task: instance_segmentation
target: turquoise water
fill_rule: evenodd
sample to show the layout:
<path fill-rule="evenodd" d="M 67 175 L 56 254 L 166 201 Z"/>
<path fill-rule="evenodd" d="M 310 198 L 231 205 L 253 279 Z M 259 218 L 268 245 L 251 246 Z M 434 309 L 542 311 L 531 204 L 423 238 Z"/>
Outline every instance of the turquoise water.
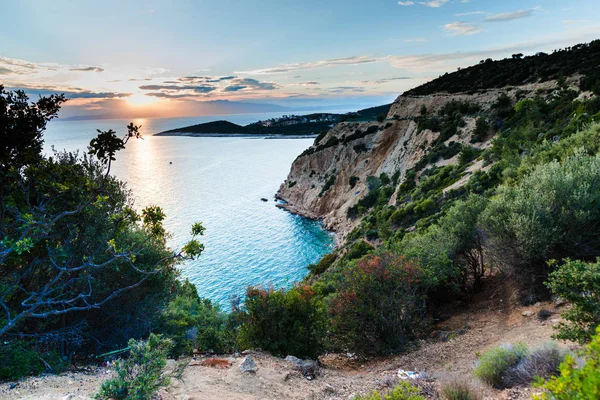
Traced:
<path fill-rule="evenodd" d="M 210 119 L 201 118 L 133 120 L 137 124 L 141 124 L 145 140 L 134 140 L 119 154 L 113 170 L 115 175 L 126 182 L 132 191 L 138 210 L 151 204 L 160 205 L 167 214 L 165 226 L 172 234 L 168 245 L 178 248 L 188 240 L 191 224 L 200 220 L 207 230 L 202 240 L 206 250 L 198 260 L 187 262 L 181 266 L 182 276 L 191 280 L 197 287 L 200 295 L 217 302 L 228 310 L 231 295 L 242 295 L 248 285 L 273 285 L 277 287 L 287 287 L 307 274 L 306 266 L 317 261 L 332 249 L 334 238 L 317 223 L 275 208 L 273 196 L 286 177 L 293 160 L 312 143 L 313 139 L 203 138 L 177 137 L 152 137 L 152 133 Z M 97 129 L 115 129 L 121 134 L 125 132 L 126 120 L 64 121 L 57 120 L 49 124 L 45 138 L 45 147 L 55 146 L 57 150 L 84 150 Z M 240 123 L 247 123 L 257 120 L 257 116 L 239 116 L 227 119 Z M 260 198 L 267 198 L 269 202 L 262 202 Z"/>

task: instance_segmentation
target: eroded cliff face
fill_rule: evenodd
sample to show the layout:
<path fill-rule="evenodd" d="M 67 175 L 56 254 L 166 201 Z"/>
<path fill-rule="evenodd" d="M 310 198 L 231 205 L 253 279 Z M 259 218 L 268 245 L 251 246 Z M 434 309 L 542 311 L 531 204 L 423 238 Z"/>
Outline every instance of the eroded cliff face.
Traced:
<path fill-rule="evenodd" d="M 481 114 L 487 113 L 501 94 L 505 93 L 514 98 L 516 92 L 525 97 L 531 96 L 539 88 L 551 88 L 556 85 L 554 81 L 541 84 L 523 86 L 510 89 L 493 89 L 475 93 L 437 94 L 426 96 L 401 96 L 396 99 L 384 122 L 347 122 L 339 123 L 306 152 L 294 161 L 287 179 L 280 187 L 277 196 L 287 203 L 281 207 L 292 212 L 323 221 L 325 227 L 336 232 L 341 240 L 361 221 L 348 219 L 346 211 L 368 192 L 366 183 L 368 176 L 379 176 L 384 172 L 390 177 L 398 171 L 401 183 L 406 172 L 422 158 L 431 143 L 440 135 L 427 129 L 418 132 L 418 126 L 414 119 L 419 116 L 424 105 L 428 114 L 436 114 L 450 100 L 468 101 L 479 105 Z M 475 126 L 475 117 L 465 117 L 466 126 L 445 142 L 469 143 Z M 451 159 L 438 162 L 445 165 L 457 162 L 457 155 Z M 476 146 L 483 147 L 489 145 L 489 140 Z M 396 202 L 394 194 L 389 202 Z"/>

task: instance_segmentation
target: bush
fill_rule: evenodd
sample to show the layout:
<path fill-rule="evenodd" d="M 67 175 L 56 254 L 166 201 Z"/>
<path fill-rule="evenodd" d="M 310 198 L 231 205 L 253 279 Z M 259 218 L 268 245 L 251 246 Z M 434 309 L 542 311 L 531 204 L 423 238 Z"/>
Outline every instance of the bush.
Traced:
<path fill-rule="evenodd" d="M 565 356 L 564 352 L 560 350 L 555 343 L 549 343 L 529 353 L 513 368 L 509 368 L 503 378 L 503 383 L 505 387 L 511 387 L 521 385 L 529 385 L 538 378 L 549 378 L 558 375 L 559 371 L 559 367 Z"/>
<path fill-rule="evenodd" d="M 462 146 L 459 156 L 459 163 L 464 165 L 469 163 L 475 159 L 479 153 L 480 152 L 476 149 L 470 146 Z"/>
<path fill-rule="evenodd" d="M 516 344 L 495 348 L 489 351 L 482 356 L 473 372 L 475 376 L 485 383 L 495 388 L 502 389 L 522 385 L 528 385 L 540 378 L 548 378 L 557 375 L 559 371 L 559 366 L 564 358 L 564 352 L 559 349 L 554 343 L 547 344 L 535 350 L 530 352 L 524 344 Z"/>
<path fill-rule="evenodd" d="M 241 348 L 250 348 L 259 347 L 278 355 L 294 355 L 298 357 L 314 357 L 318 355 L 322 347 L 322 339 L 325 333 L 326 321 L 326 308 L 322 302 L 308 286 L 298 286 L 287 291 L 283 290 L 265 289 L 249 287 L 247 291 L 241 317 L 242 323 L 238 337 L 238 343 Z"/>
<path fill-rule="evenodd" d="M 175 342 L 169 354 L 175 357 L 185 354 L 191 355 L 194 349 L 206 351 L 210 350 L 220 353 L 232 351 L 234 346 L 234 334 L 228 325 L 228 315 L 222 312 L 219 306 L 204 298 L 199 297 L 195 286 L 186 280 L 177 291 L 177 293 L 167 306 L 161 316 L 158 331 L 164 334 Z"/>
<path fill-rule="evenodd" d="M 320 261 L 316 264 L 312 264 L 308 266 L 308 268 L 311 272 L 312 274 L 317 275 L 321 274 L 327 270 L 333 263 L 336 259 L 337 255 L 333 253 L 331 253 L 323 256 Z"/>
<path fill-rule="evenodd" d="M 349 184 L 351 188 L 354 188 L 356 184 L 357 182 L 358 184 L 359 178 L 356 176 L 351 176 L 349 179 Z"/>
<path fill-rule="evenodd" d="M 513 368 L 522 360 L 526 357 L 528 351 L 526 345 L 520 343 L 518 344 L 495 348 L 487 352 L 480 358 L 476 367 L 473 372 L 474 376 L 490 386 L 500 389 L 507 387 L 504 378 L 509 369 Z"/>
<path fill-rule="evenodd" d="M 546 284 L 554 293 L 572 304 L 572 308 L 561 314 L 568 324 L 559 323 L 557 338 L 575 341 L 583 344 L 589 341 L 600 324 L 600 258 L 594 263 L 588 263 L 581 261 L 567 259 L 559 266 L 555 261 L 549 264 L 557 269 L 549 275 L 549 279 Z"/>
<path fill-rule="evenodd" d="M 506 184 L 498 189 L 498 195 L 494 197 L 482 215 L 483 226 L 500 244 L 500 251 L 505 253 L 515 250 L 530 268 L 523 271 L 530 277 L 545 277 L 547 259 L 559 259 L 571 257 L 592 259 L 600 254 L 600 174 L 600 156 L 590 157 L 581 153 L 567 158 L 564 163 L 552 162 L 538 166 L 517 184 L 512 186 Z"/>
<path fill-rule="evenodd" d="M 64 369 L 66 366 L 56 351 L 47 351 L 45 352 L 36 350 L 34 344 L 21 341 L 13 341 L 0 343 L 0 381 L 5 381 L 16 380 L 26 376 L 40 374 L 46 370 L 56 373 Z"/>
<path fill-rule="evenodd" d="M 395 387 L 387 394 L 383 395 L 376 391 L 374 391 L 370 394 L 362 396 L 358 396 L 354 397 L 354 400 L 425 400 L 425 398 L 419 394 L 420 390 L 416 387 L 412 386 L 409 382 L 403 381 Z"/>
<path fill-rule="evenodd" d="M 348 261 L 360 258 L 374 250 L 374 247 L 367 242 L 363 241 L 364 240 L 359 240 L 353 244 L 344 256 L 344 260 Z"/>
<path fill-rule="evenodd" d="M 318 196 L 321 197 L 322 197 L 322 195 L 334 185 L 336 179 L 336 175 L 333 175 L 329 177 L 322 188 Z"/>
<path fill-rule="evenodd" d="M 395 353 L 404 350 L 423 330 L 427 324 L 425 300 L 429 278 L 421 269 L 417 261 L 409 261 L 405 257 L 393 252 L 379 252 L 365 257 L 347 268 L 340 277 L 339 290 L 330 303 L 330 310 L 333 341 L 337 349 L 354 352 L 364 356 L 371 355 Z"/>
<path fill-rule="evenodd" d="M 446 384 L 441 388 L 441 395 L 443 399 L 448 400 L 477 400 L 481 399 L 481 395 L 477 392 L 467 383 L 458 381 Z"/>
<path fill-rule="evenodd" d="M 596 334 L 586 348 L 584 364 L 578 366 L 578 364 L 573 357 L 567 355 L 559 367 L 560 375 L 544 382 L 539 380 L 538 386 L 544 389 L 545 392 L 533 398 L 540 400 L 564 400 L 581 399 L 583 400 L 600 398 L 600 328 L 597 328 Z"/>
<path fill-rule="evenodd" d="M 157 393 L 160 388 L 168 386 L 171 379 L 167 376 L 163 375 L 162 370 L 166 364 L 166 356 L 172 346 L 172 342 L 167 339 L 163 339 L 158 335 L 151 334 L 148 341 L 136 341 L 132 339 L 129 342 L 130 354 L 127 360 L 118 360 L 115 365 L 116 377 L 103 382 L 99 392 L 96 396 L 97 399 L 108 399 L 149 400 Z"/>

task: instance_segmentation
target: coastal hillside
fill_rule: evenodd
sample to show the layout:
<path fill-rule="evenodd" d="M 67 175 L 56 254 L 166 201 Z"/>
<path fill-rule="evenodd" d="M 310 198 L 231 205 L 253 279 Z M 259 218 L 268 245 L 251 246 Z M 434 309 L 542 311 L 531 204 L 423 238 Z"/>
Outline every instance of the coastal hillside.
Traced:
<path fill-rule="evenodd" d="M 528 57 L 518 54 L 508 59 L 496 61 L 486 60 L 477 65 L 448 74 L 400 95 L 390 108 L 383 122 L 341 122 L 325 134 L 318 137 L 313 145 L 296 159 L 287 178 L 276 195 L 287 203 L 281 207 L 308 217 L 323 220 L 324 224 L 344 238 L 360 223 L 362 215 L 378 201 L 370 195 L 376 180 L 383 176 L 386 182 L 384 203 L 394 206 L 399 201 L 398 194 L 402 182 L 412 185 L 422 176 L 441 167 L 454 165 L 461 168 L 445 191 L 465 185 L 475 172 L 488 170 L 492 163 L 479 159 L 461 163 L 461 152 L 476 155 L 489 148 L 503 128 L 516 103 L 544 99 L 549 102 L 562 90 L 568 90 L 573 98 L 582 99 L 593 97 L 592 89 L 598 92 L 600 51 L 600 43 L 596 42 L 589 45 L 579 45 L 549 54 L 542 53 Z M 539 141 L 553 138 L 551 131 L 540 133 Z M 573 117 L 582 119 L 576 112 Z"/>

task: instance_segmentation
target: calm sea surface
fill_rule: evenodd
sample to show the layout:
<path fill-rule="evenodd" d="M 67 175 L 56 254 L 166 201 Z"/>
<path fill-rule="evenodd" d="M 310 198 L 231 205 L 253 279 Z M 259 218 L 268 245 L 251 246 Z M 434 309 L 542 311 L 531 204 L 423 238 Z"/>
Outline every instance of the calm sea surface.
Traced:
<path fill-rule="evenodd" d="M 115 175 L 126 182 L 133 193 L 138 210 L 149 205 L 160 205 L 167 214 L 165 226 L 172 234 L 169 245 L 177 249 L 189 239 L 191 224 L 200 220 L 207 230 L 202 240 L 206 248 L 200 259 L 182 264 L 182 276 L 196 284 L 200 295 L 219 303 L 227 310 L 232 295 L 242 295 L 248 285 L 273 285 L 277 287 L 287 287 L 307 274 L 306 266 L 317 261 L 332 249 L 334 238 L 317 223 L 288 213 L 275 207 L 273 196 L 288 174 L 292 161 L 312 143 L 313 139 L 205 138 L 175 137 L 152 137 L 151 133 L 216 119 L 212 117 L 132 120 L 137 125 L 142 125 L 143 140 L 131 140 L 126 149 L 118 154 L 113 170 Z M 48 152 L 53 145 L 56 150 L 84 151 L 98 129 L 115 129 L 120 136 L 125 133 L 128 120 L 62 121 L 51 121 L 45 135 L 45 147 Z M 242 115 L 226 117 L 229 121 L 244 124 L 278 115 Z M 263 197 L 270 201 L 261 202 Z"/>

